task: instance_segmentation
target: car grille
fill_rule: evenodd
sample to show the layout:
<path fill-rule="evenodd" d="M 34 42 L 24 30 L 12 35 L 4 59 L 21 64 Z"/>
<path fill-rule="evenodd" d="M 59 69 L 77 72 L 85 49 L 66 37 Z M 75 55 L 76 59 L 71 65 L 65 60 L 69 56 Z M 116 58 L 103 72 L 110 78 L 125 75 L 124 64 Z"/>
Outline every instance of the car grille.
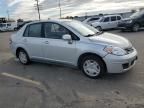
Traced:
<path fill-rule="evenodd" d="M 126 48 L 125 50 L 127 53 L 128 54 L 132 53 L 134 50 L 132 47 L 130 48 Z"/>

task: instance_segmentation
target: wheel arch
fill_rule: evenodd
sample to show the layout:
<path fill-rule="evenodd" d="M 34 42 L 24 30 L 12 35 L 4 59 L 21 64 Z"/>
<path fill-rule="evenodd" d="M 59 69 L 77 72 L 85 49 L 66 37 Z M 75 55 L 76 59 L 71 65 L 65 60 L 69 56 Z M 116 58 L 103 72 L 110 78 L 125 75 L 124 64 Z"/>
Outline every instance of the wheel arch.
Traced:
<path fill-rule="evenodd" d="M 24 50 L 26 49 L 22 47 L 18 47 L 16 50 L 16 56 L 18 59 L 18 52 L 21 50 L 23 50 L 28 54 L 26 50 Z"/>
<path fill-rule="evenodd" d="M 101 56 L 95 53 L 87 52 L 88 53 L 84 53 L 79 56 L 77 63 L 78 68 L 80 68 L 81 62 L 84 57 L 89 56 L 91 55 L 96 56 L 100 58 L 104 64 L 107 70 L 106 62 L 105 64 L 105 62 Z"/>

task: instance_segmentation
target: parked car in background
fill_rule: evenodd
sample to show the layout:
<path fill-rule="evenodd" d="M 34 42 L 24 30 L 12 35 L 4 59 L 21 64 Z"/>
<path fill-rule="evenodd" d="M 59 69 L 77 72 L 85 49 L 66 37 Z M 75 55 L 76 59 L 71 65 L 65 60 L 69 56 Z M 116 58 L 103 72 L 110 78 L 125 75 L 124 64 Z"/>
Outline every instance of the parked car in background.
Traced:
<path fill-rule="evenodd" d="M 17 23 L 15 22 L 10 22 L 12 23 L 7 23 L 7 27 L 8 31 L 13 31 L 17 30 Z"/>
<path fill-rule="evenodd" d="M 122 20 L 122 16 L 118 15 L 107 15 L 102 17 L 101 17 L 99 21 L 92 23 L 92 26 L 96 28 L 101 31 L 102 30 L 110 29 L 117 28 L 118 27 L 118 23 Z"/>
<path fill-rule="evenodd" d="M 33 21 L 26 21 L 19 23 L 17 26 L 17 30 L 18 30 L 24 26 L 26 24 L 31 22 Z"/>
<path fill-rule="evenodd" d="M 0 23 L 0 31 L 13 31 L 17 29 L 17 23 L 15 22 L 11 22 L 9 23 Z"/>
<path fill-rule="evenodd" d="M 122 31 L 127 30 L 131 30 L 135 32 L 137 32 L 140 28 L 144 27 L 144 11 L 140 11 L 138 12 L 137 12 L 132 15 L 128 18 L 123 19 L 120 23 L 119 21 L 118 28 L 121 29 Z"/>
<path fill-rule="evenodd" d="M 100 17 L 90 17 L 92 18 L 88 18 L 83 21 L 83 23 L 85 23 L 89 25 L 93 25 L 91 24 L 100 20 Z"/>
<path fill-rule="evenodd" d="M 0 23 L 0 31 L 4 31 L 3 32 L 8 30 L 7 27 L 7 23 Z"/>
<path fill-rule="evenodd" d="M 31 61 L 43 61 L 53 63 L 58 63 L 70 65 L 75 66 L 82 70 L 84 74 L 91 78 L 96 78 L 102 75 L 107 72 L 112 73 L 119 73 L 127 71 L 132 68 L 135 64 L 137 59 L 137 53 L 136 49 L 132 46 L 131 42 L 126 39 L 126 38 L 116 35 L 108 33 L 104 33 L 99 31 L 91 26 L 88 25 L 78 21 L 70 20 L 62 19 L 64 20 L 56 20 L 42 21 L 34 22 L 27 24 L 23 27 L 15 34 L 12 35 L 10 39 L 10 46 L 13 53 L 19 60 L 22 64 L 26 65 L 27 64 Z"/>

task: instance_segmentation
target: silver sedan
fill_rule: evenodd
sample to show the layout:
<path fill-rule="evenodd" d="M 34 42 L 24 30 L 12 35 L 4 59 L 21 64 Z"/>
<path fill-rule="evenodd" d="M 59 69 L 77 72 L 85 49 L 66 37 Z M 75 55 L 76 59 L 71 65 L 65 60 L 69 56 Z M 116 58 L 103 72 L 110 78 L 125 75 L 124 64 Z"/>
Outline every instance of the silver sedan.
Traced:
<path fill-rule="evenodd" d="M 123 37 L 108 33 L 105 33 L 101 32 L 90 26 L 77 21 L 71 20 L 50 20 L 48 21 L 32 22 L 28 24 L 27 24 L 22 28 L 15 34 L 11 36 L 10 41 L 10 46 L 13 53 L 19 60 L 22 64 L 26 65 L 30 63 L 30 61 L 43 61 L 53 63 L 58 63 L 75 66 L 82 70 L 84 74 L 91 78 L 96 78 L 103 75 L 103 74 L 107 72 L 110 73 L 119 73 L 127 71 L 132 68 L 135 64 L 137 60 L 137 53 L 136 49 L 132 46 L 131 42 Z"/>

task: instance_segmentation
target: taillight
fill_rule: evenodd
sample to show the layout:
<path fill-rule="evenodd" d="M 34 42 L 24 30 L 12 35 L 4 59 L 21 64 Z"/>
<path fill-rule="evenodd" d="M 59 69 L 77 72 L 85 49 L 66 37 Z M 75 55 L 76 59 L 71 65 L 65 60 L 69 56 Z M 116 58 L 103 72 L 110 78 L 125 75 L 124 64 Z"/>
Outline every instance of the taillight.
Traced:
<path fill-rule="evenodd" d="M 12 44 L 12 40 L 13 39 L 9 38 L 9 44 Z"/>

